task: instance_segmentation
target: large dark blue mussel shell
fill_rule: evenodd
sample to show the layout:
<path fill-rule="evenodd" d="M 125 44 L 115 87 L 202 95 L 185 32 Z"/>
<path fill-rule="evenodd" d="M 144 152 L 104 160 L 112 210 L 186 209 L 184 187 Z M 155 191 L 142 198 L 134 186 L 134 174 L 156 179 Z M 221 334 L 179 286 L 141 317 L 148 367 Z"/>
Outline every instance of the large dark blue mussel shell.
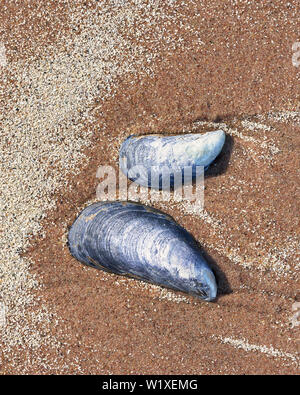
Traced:
<path fill-rule="evenodd" d="M 216 297 L 217 287 L 214 275 L 210 267 L 203 257 L 199 248 L 193 236 L 178 224 L 169 216 L 158 210 L 136 203 L 115 201 L 117 202 L 97 202 L 84 209 L 74 222 L 69 232 L 68 241 L 71 254 L 78 260 L 87 265 L 118 274 L 138 278 L 142 280 L 192 294 L 210 302 Z"/>

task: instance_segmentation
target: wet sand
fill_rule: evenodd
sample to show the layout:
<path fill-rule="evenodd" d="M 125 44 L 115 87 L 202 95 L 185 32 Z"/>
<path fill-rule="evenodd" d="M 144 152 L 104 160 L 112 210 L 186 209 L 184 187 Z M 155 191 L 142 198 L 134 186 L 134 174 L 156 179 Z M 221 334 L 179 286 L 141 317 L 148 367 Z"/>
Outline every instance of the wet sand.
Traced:
<path fill-rule="evenodd" d="M 222 2 L 190 2 L 185 6 L 157 3 L 157 8 L 146 8 L 143 0 L 117 7 L 107 2 L 83 2 L 67 12 L 63 1 L 49 10 L 46 5 L 29 11 L 29 25 L 42 26 L 42 30 L 25 30 L 17 8 L 11 8 L 9 17 L 15 20 L 13 31 L 5 31 L 2 40 L 5 46 L 7 62 L 1 70 L 2 131 L 9 144 L 3 144 L 4 158 L 21 157 L 19 146 L 26 147 L 23 160 L 14 165 L 4 159 L 2 170 L 9 177 L 2 189 L 8 197 L 9 214 L 3 217 L 5 253 L 1 257 L 1 301 L 7 306 L 6 323 L 0 328 L 3 342 L 0 373 L 167 374 L 294 374 L 299 372 L 299 329 L 295 324 L 293 307 L 299 299 L 299 149 L 300 142 L 299 69 L 292 64 L 292 45 L 298 38 L 297 2 L 291 2 L 289 7 L 279 2 L 262 5 L 242 3 L 228 7 Z M 133 133 L 180 133 L 184 131 L 206 131 L 224 127 L 227 135 L 224 150 L 205 178 L 205 203 L 203 212 L 186 203 L 164 202 L 146 202 L 169 213 L 199 241 L 216 273 L 219 284 L 218 299 L 213 303 L 204 303 L 192 297 L 85 267 L 70 256 L 66 243 L 66 232 L 81 207 L 96 198 L 96 170 L 101 165 L 111 165 L 118 171 L 118 149 L 124 138 Z M 15 176 L 26 176 L 23 191 L 13 186 Z M 36 167 L 24 166 L 31 152 L 37 160 Z M 20 223 L 24 224 L 23 238 L 17 239 Z M 22 222 L 15 219 L 18 209 L 22 208 Z M 35 179 L 40 168 L 41 178 Z"/>

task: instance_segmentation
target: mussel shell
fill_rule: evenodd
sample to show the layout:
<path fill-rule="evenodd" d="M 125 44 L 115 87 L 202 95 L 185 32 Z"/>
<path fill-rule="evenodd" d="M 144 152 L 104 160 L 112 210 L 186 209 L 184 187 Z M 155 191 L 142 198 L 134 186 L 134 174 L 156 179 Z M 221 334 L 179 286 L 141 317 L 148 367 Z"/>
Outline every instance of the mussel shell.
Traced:
<path fill-rule="evenodd" d="M 77 218 L 70 229 L 68 236 L 68 242 L 70 251 L 73 256 L 84 264 L 121 275 L 125 275 L 156 284 L 195 295 L 207 301 L 211 301 L 216 297 L 217 287 L 214 275 L 210 267 L 203 257 L 197 243 L 191 234 L 175 222 L 173 218 L 158 210 L 136 203 L 114 201 L 116 202 L 97 202 L 85 208 Z"/>
<path fill-rule="evenodd" d="M 156 134 L 140 136 L 133 135 L 128 137 L 121 146 L 119 154 L 119 161 L 122 172 L 128 176 L 128 178 L 143 186 L 150 187 L 157 189 L 165 189 L 162 182 L 163 177 L 171 180 L 165 184 L 174 187 L 174 180 L 179 180 L 183 185 L 190 184 L 197 176 L 196 172 L 197 168 L 203 167 L 207 169 L 220 153 L 225 141 L 225 134 L 223 130 L 218 130 L 201 134 L 192 134 L 165 136 Z M 184 173 L 185 168 L 193 169 L 190 174 Z"/>

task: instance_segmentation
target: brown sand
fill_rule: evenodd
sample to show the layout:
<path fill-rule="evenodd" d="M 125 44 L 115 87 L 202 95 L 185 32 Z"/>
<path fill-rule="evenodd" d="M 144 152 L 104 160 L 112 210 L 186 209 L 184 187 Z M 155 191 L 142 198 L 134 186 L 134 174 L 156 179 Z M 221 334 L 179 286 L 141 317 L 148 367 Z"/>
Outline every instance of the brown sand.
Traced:
<path fill-rule="evenodd" d="M 43 285 L 41 290 L 33 291 L 55 314 L 55 319 L 48 324 L 44 336 L 56 339 L 55 346 L 44 344 L 35 349 L 16 347 L 9 353 L 3 352 L 1 372 L 51 373 L 180 374 L 296 374 L 298 365 L 299 330 L 291 322 L 293 304 L 299 300 L 299 285 L 297 273 L 299 269 L 299 118 L 293 118 L 291 111 L 299 111 L 299 68 L 293 67 L 291 47 L 298 37 L 297 2 L 290 2 L 290 7 L 278 1 L 262 5 L 219 1 L 212 5 L 208 2 L 193 2 L 183 11 L 192 26 L 198 26 L 204 44 L 196 43 L 194 35 L 184 31 L 185 45 L 170 51 L 167 46 L 162 46 L 155 62 L 152 76 L 141 75 L 137 81 L 129 75 L 118 80 L 115 96 L 100 104 L 97 98 L 91 106 L 92 121 L 86 120 L 83 127 L 93 129 L 92 144 L 86 151 L 89 159 L 78 175 L 70 175 L 70 186 L 55 193 L 57 208 L 49 213 L 43 224 L 46 231 L 45 239 L 36 238 L 27 254 L 35 262 L 32 269 Z M 100 164 L 109 164 L 118 169 L 117 152 L 122 139 L 132 133 L 180 132 L 184 130 L 210 130 L 215 126 L 225 122 L 228 128 L 225 148 L 205 180 L 205 212 L 201 213 L 174 202 L 152 204 L 167 212 L 194 235 L 204 247 L 208 258 L 216 271 L 219 282 L 219 296 L 215 303 L 205 303 L 179 293 L 168 293 L 141 283 L 84 267 L 70 256 L 65 242 L 66 226 L 71 224 L 80 207 L 94 197 L 97 183 L 96 170 Z M 16 24 L 13 33 L 23 36 L 30 34 Z M 55 26 L 49 26 L 51 40 L 56 45 Z M 40 47 L 40 35 L 33 32 L 34 47 Z M 148 53 L 155 52 L 153 41 L 149 41 Z M 183 33 L 174 31 L 179 27 L 171 25 L 175 37 Z M 64 12 L 57 8 L 58 17 Z M 31 56 L 24 50 L 23 57 Z"/>

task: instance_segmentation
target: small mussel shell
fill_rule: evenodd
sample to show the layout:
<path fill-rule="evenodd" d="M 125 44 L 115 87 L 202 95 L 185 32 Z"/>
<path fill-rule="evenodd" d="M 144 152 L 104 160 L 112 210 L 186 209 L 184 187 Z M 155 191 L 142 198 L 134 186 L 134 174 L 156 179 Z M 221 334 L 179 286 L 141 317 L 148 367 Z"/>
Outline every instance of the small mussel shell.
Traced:
<path fill-rule="evenodd" d="M 128 178 L 143 186 L 150 187 L 157 189 L 165 189 L 163 185 L 162 179 L 167 179 L 171 182 L 166 182 L 166 186 L 174 186 L 174 180 L 180 180 L 180 184 L 190 184 L 197 175 L 197 168 L 202 167 L 206 169 L 214 161 L 221 151 L 225 141 L 225 134 L 223 130 L 217 130 L 203 134 L 192 134 L 165 136 L 156 134 L 140 136 L 133 135 L 128 137 L 121 146 L 119 154 L 119 161 L 122 172 L 128 176 Z M 192 170 L 188 173 L 187 168 Z"/>
<path fill-rule="evenodd" d="M 116 202 L 97 202 L 84 209 L 74 222 L 69 232 L 68 238 L 69 248 L 72 255 L 84 264 L 121 275 L 125 275 L 152 283 L 192 294 L 210 302 L 216 297 L 217 287 L 214 275 L 210 267 L 203 257 L 197 243 L 191 234 L 175 222 L 173 218 L 158 210 L 136 203 L 114 201 Z"/>

